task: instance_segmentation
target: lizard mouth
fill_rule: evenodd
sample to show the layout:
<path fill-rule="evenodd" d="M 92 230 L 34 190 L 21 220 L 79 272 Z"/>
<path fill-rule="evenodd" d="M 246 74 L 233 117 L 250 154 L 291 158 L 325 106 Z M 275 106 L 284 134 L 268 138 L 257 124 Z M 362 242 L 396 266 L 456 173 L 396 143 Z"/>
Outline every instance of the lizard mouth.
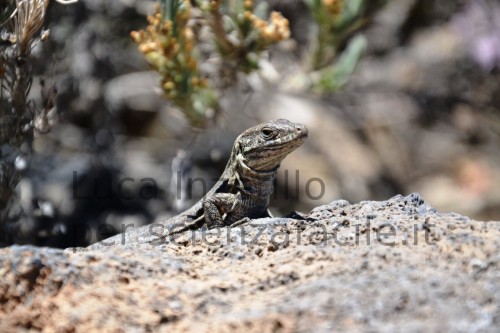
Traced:
<path fill-rule="evenodd" d="M 307 128 L 303 125 L 298 125 L 296 128 L 295 132 L 284 137 L 275 140 L 269 144 L 268 149 L 280 149 L 284 147 L 282 146 L 293 145 L 299 145 L 299 146 L 306 140 L 308 136 L 308 132 Z"/>

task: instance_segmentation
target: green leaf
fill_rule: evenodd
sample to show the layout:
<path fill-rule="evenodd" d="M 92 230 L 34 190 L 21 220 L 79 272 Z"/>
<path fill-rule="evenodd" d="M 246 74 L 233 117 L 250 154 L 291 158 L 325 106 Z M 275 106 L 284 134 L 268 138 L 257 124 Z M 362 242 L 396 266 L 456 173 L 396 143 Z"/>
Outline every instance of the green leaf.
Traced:
<path fill-rule="evenodd" d="M 365 4 L 365 0 L 352 0 L 348 1 L 344 1 L 344 8 L 342 14 L 336 23 L 336 27 L 340 29 L 344 28 L 346 26 L 351 22 L 355 20 L 360 16 Z"/>
<path fill-rule="evenodd" d="M 254 15 L 255 15 L 260 18 L 265 19 L 269 12 L 269 6 L 267 2 L 263 1 L 259 3 L 255 6 L 254 11 Z"/>
<path fill-rule="evenodd" d="M 350 0 L 348 1 L 344 1 L 345 10 L 346 15 L 355 16 L 359 15 L 362 9 L 364 4 L 364 0 Z"/>
<path fill-rule="evenodd" d="M 367 44 L 366 38 L 362 35 L 358 35 L 351 40 L 346 48 L 334 65 L 321 71 L 319 78 L 314 85 L 313 89 L 321 93 L 337 90 L 347 83 L 354 71 L 362 55 L 366 48 Z"/>

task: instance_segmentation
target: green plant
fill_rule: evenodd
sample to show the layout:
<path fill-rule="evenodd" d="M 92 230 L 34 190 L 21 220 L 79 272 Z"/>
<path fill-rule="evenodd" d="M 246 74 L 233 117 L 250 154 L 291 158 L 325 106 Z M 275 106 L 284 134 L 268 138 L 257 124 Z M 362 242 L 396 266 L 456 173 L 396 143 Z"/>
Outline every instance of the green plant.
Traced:
<path fill-rule="evenodd" d="M 183 111 L 194 127 L 204 127 L 220 108 L 218 101 L 221 93 L 236 83 L 238 73 L 249 73 L 258 68 L 259 56 L 269 45 L 289 37 L 288 21 L 280 14 L 276 12 L 271 13 L 269 20 L 265 20 L 259 16 L 264 10 L 265 3 L 255 9 L 252 0 L 211 1 L 201 0 L 196 1 L 197 8 L 192 8 L 190 1 L 184 0 L 160 0 L 154 14 L 148 17 L 149 25 L 146 30 L 132 32 L 131 36 L 149 63 L 161 76 L 163 92 L 172 103 Z M 205 71 L 200 69 L 199 63 L 211 63 Z M 210 38 L 202 38 L 205 34 Z"/>
<path fill-rule="evenodd" d="M 267 2 L 262 1 L 255 7 L 253 0 L 158 0 L 155 13 L 148 17 L 149 25 L 147 29 L 130 33 L 151 66 L 160 74 L 162 87 L 165 97 L 183 112 L 194 127 L 205 127 L 220 110 L 219 101 L 228 88 L 235 86 L 241 73 L 249 74 L 258 69 L 262 54 L 272 45 L 290 37 L 289 21 L 278 12 L 269 13 Z M 367 22 L 373 10 L 380 7 L 386 0 L 304 0 L 311 12 L 316 28 L 315 39 L 308 57 L 310 64 L 307 68 L 301 89 L 323 94 L 340 89 L 351 76 L 366 47 L 366 40 L 362 35 L 357 33 Z"/>
<path fill-rule="evenodd" d="M 310 60 L 311 76 L 311 90 L 321 94 L 340 89 L 348 80 L 354 70 L 366 47 L 366 40 L 362 34 L 356 34 L 362 27 L 368 23 L 368 19 L 374 8 L 379 8 L 384 4 L 385 0 L 370 1 L 366 0 L 304 0 L 311 11 L 317 27 L 316 39 L 314 43 Z"/>

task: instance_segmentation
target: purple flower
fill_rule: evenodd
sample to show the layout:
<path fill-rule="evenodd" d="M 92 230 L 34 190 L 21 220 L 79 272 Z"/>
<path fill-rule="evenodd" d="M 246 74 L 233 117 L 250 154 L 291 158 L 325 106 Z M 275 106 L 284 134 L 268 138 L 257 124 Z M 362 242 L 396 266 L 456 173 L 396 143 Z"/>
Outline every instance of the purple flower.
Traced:
<path fill-rule="evenodd" d="M 452 25 L 458 34 L 463 37 L 464 41 L 467 46 L 472 57 L 485 71 L 490 71 L 496 67 L 500 67 L 500 5 L 497 3 L 489 2 L 482 0 L 472 0 L 462 13 L 456 15 L 453 20 Z"/>

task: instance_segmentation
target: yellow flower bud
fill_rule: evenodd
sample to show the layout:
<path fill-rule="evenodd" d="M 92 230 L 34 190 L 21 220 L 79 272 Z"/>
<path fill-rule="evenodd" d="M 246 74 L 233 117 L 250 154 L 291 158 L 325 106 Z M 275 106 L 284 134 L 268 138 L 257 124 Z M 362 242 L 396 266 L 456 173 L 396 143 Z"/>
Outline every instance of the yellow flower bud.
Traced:
<path fill-rule="evenodd" d="M 189 56 L 186 60 L 186 66 L 189 70 L 193 71 L 196 70 L 197 64 L 194 58 L 190 57 Z"/>
<path fill-rule="evenodd" d="M 185 38 L 188 40 L 193 40 L 194 38 L 194 34 L 191 28 L 187 27 L 186 27 L 184 31 Z"/>
<path fill-rule="evenodd" d="M 210 3 L 210 5 L 213 11 L 214 10 L 215 10 L 219 8 L 220 2 L 216 0 L 212 0 Z"/>
<path fill-rule="evenodd" d="M 247 10 L 247 11 L 244 12 L 244 18 L 247 20 L 251 20 L 253 19 L 253 15 L 252 12 L 251 12 Z"/>
<path fill-rule="evenodd" d="M 130 35 L 132 39 L 134 42 L 139 43 L 142 39 L 142 35 L 140 31 L 131 31 Z"/>
<path fill-rule="evenodd" d="M 144 43 L 140 44 L 138 48 L 141 53 L 146 54 L 154 51 L 156 46 L 154 42 L 147 42 L 149 43 Z"/>
<path fill-rule="evenodd" d="M 343 6 L 342 0 L 322 0 L 322 3 L 329 13 L 329 14 L 334 16 L 338 15 L 342 12 Z"/>
<path fill-rule="evenodd" d="M 163 86 L 164 89 L 168 91 L 173 90 L 175 87 L 175 83 L 171 81 L 167 81 Z"/>
<path fill-rule="evenodd" d="M 251 10 L 253 7 L 253 1 L 251 0 L 245 0 L 244 3 L 244 8 L 247 10 Z"/>

